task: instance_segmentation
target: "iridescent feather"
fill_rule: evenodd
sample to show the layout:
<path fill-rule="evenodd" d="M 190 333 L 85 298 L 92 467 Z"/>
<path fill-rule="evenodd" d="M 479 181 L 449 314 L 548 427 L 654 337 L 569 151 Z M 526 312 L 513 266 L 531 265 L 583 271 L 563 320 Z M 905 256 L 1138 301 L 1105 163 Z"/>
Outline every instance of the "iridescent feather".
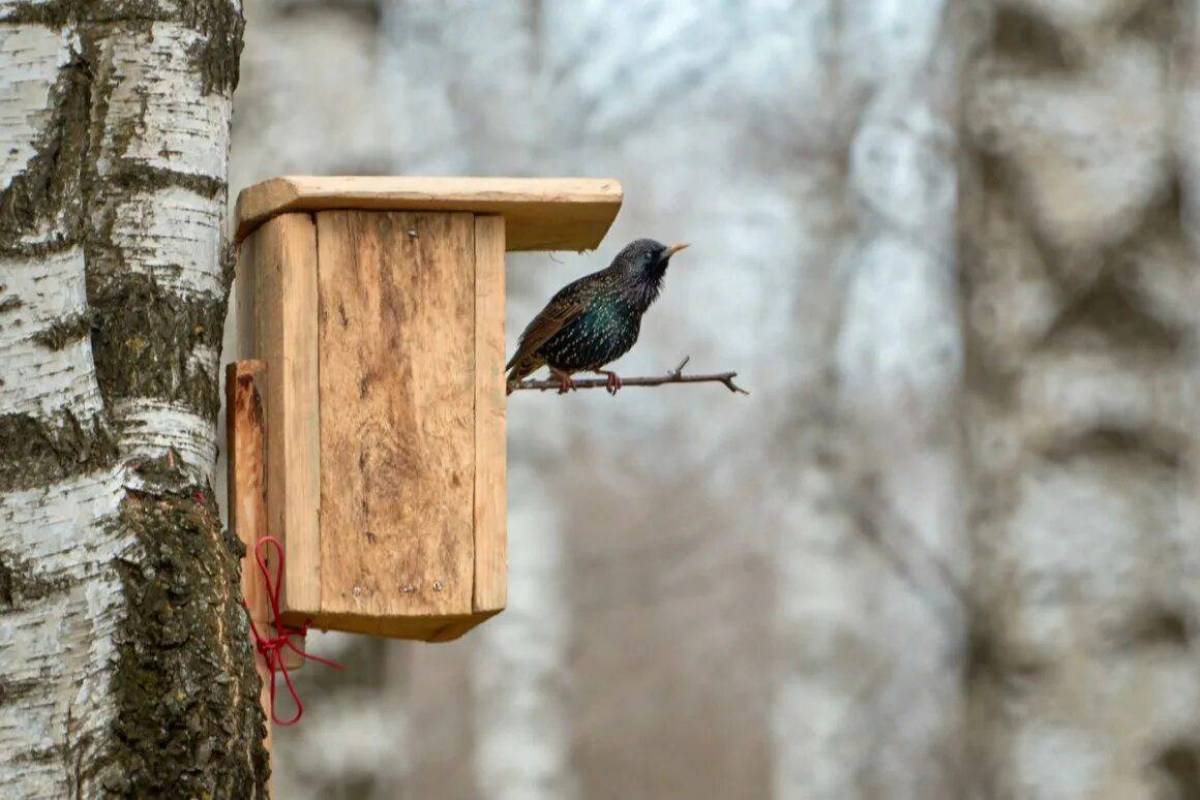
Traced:
<path fill-rule="evenodd" d="M 554 295 L 543 310 L 530 322 L 520 337 L 517 350 L 506 366 L 508 389 L 510 394 L 515 384 L 545 365 L 565 374 L 580 371 L 596 371 L 625 354 L 637 342 L 642 315 L 658 296 L 670 256 L 687 245 L 667 247 L 653 240 L 639 239 L 625 247 L 607 268 L 574 281 Z"/>

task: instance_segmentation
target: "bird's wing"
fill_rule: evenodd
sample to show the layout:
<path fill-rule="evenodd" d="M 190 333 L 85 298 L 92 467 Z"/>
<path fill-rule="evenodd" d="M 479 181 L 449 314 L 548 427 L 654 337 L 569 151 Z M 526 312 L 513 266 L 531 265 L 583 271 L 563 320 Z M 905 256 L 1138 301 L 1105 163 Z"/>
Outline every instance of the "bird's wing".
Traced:
<path fill-rule="evenodd" d="M 565 326 L 580 316 L 591 302 L 599 285 L 601 273 L 596 273 L 579 279 L 569 284 L 557 293 L 546 306 L 528 325 L 519 338 L 517 350 L 506 366 L 505 370 L 510 370 L 528 356 L 532 355 Z"/>

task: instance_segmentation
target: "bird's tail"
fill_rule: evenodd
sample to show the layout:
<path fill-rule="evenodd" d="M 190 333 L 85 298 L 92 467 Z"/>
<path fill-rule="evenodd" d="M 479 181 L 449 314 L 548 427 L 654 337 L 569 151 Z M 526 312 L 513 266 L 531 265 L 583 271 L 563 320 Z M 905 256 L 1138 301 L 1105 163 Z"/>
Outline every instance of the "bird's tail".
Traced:
<path fill-rule="evenodd" d="M 506 395 L 510 395 L 520 381 L 537 370 L 544 365 L 544 360 L 535 356 L 528 356 L 516 363 L 516 357 L 506 367 L 509 371 L 506 380 Z"/>

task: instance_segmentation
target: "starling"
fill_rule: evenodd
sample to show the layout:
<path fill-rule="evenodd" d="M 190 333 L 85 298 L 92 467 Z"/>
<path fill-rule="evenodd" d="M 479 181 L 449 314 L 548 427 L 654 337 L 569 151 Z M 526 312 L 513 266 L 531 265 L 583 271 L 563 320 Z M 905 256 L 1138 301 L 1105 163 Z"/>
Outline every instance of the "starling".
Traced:
<path fill-rule="evenodd" d="M 511 394 L 517 383 L 544 365 L 548 366 L 553 377 L 559 381 L 561 394 L 573 388 L 571 374 L 582 370 L 607 376 L 607 390 L 614 395 L 621 386 L 621 379 L 616 373 L 601 368 L 628 352 L 638 339 L 642 315 L 658 296 L 671 256 L 689 245 L 676 244 L 669 247 L 650 239 L 638 239 L 626 246 L 608 268 L 576 280 L 559 291 L 525 329 L 519 340 L 517 351 L 507 365 L 507 393 Z"/>

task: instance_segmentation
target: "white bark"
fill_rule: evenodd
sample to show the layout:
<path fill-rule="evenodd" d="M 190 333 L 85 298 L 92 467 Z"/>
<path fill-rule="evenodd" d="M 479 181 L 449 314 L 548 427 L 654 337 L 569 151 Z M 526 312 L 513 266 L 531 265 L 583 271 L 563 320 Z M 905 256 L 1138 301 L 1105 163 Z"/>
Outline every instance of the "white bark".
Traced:
<path fill-rule="evenodd" d="M 57 30 L 41 25 L 18 24 L 5 26 L 0 32 L 0 51 L 3 55 L 5 71 L 3 81 L 0 85 L 0 149 L 3 167 L 0 171 L 0 189 L 7 189 L 13 178 L 24 170 L 36 151 L 35 139 L 50 115 L 50 92 L 60 69 L 68 62 L 74 38 L 69 30 Z M 0 3 L 0 12 L 8 10 Z"/>
<path fill-rule="evenodd" d="M 226 291 L 220 273 L 212 268 L 221 260 L 224 242 L 222 234 L 226 206 L 221 198 L 209 198 L 178 186 L 169 186 L 156 191 L 135 194 L 118 205 L 112 234 L 114 241 L 126 254 L 127 266 L 133 271 L 154 277 L 159 284 L 184 297 L 200 294 L 219 295 Z M 183 170 L 201 165 L 180 164 L 173 168 Z M 227 128 L 228 122 L 217 118 L 218 123 Z M 215 354 L 211 354 L 212 366 L 215 366 Z M 154 244 L 147 246 L 146 238 Z"/>
<path fill-rule="evenodd" d="M 116 205 L 105 276 L 121 278 L 121 268 L 156 276 L 158 284 L 180 300 L 201 297 L 219 302 L 224 293 L 220 255 L 224 193 L 209 198 L 181 186 L 158 189 L 118 189 L 107 182 L 111 176 L 136 170 L 166 178 L 182 173 L 223 187 L 226 176 L 230 95 L 206 86 L 194 54 L 206 37 L 185 25 L 164 21 L 149 25 L 117 22 L 100 31 L 81 19 L 58 29 L 33 22 L 0 25 L 0 191 L 9 190 L 35 168 L 46 142 L 60 137 L 59 160 L 69 145 L 63 113 L 94 113 L 93 130 L 101 135 L 80 167 L 95 177 L 83 216 L 72 216 L 70 205 L 79 202 L 77 176 L 66 174 L 69 195 L 47 203 L 35 228 L 0 242 L 8 254 L 0 262 L 0 326 L 0 415 L 24 415 L 30 424 L 57 431 L 67 412 L 81 425 L 84 446 L 90 441 L 94 416 L 119 433 L 116 460 L 78 452 L 80 467 L 67 461 L 0 489 L 0 616 L 0 784 L 6 797 L 36 798 L 89 797 L 122 787 L 124 766 L 97 761 L 110 748 L 118 701 L 113 681 L 119 665 L 118 647 L 130 601 L 116 568 L 118 560 L 137 563 L 141 549 L 134 533 L 117 519 L 128 489 L 143 483 L 134 471 L 139 463 L 175 452 L 196 482 L 211 478 L 215 460 L 214 423 L 182 400 L 148 396 L 102 397 L 91 339 L 85 327 L 55 350 L 36 337 L 90 312 L 85 276 L 98 269 L 96 252 L 78 241 L 107 235 L 99 228 L 105 205 Z M 73 81 L 91 81 L 89 100 L 108 102 L 65 112 L 60 106 Z M 216 352 L 200 348 L 190 357 L 215 373 Z M 82 57 L 86 39 L 89 74 L 63 72 Z M 16 3 L 0 3 L 0 16 L 23 13 Z M 26 455 L 11 441 L 14 448 L 0 454 L 9 463 Z M 230 791 L 223 778 L 210 787 L 218 797 Z"/>
<path fill-rule="evenodd" d="M 0 389 L 0 414 L 31 414 L 48 418 L 66 409 L 84 420 L 101 410 L 101 400 L 94 370 L 91 343 L 88 337 L 79 338 L 54 351 L 34 340 L 37 333 L 45 334 L 57 322 L 86 312 L 85 259 L 81 248 L 73 247 L 64 251 L 33 258 L 0 258 L 0 275 L 4 275 L 0 303 L 9 302 L 14 306 L 0 317 L 5 322 L 0 330 L 0 358 L 5 368 L 5 383 Z"/>
<path fill-rule="evenodd" d="M 67 796 L 76 789 L 73 777 L 76 765 L 90 763 L 116 711 L 110 691 L 114 635 L 123 605 L 118 576 L 104 565 L 125 554 L 132 542 L 111 526 L 122 494 L 120 474 L 107 470 L 44 487 L 7 493 L 0 497 L 0 529 L 6 562 L 18 553 L 34 579 L 51 586 L 60 581 L 71 587 L 65 591 L 51 589 L 45 597 L 6 611 L 0 622 L 0 680 L 7 687 L 25 687 L 0 707 L 0 781 L 15 797 L 50 800 Z"/>

